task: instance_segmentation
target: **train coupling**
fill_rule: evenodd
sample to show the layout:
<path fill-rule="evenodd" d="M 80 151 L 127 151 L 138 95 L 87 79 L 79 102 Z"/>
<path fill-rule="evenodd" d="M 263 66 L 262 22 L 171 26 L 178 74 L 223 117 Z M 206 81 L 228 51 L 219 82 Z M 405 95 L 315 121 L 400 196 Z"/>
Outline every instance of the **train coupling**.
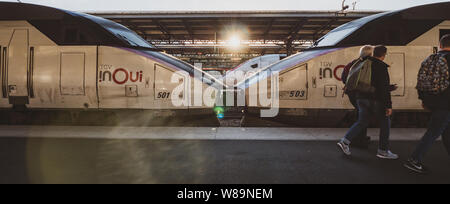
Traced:
<path fill-rule="evenodd" d="M 246 98 L 245 93 L 243 90 L 236 88 L 232 89 L 225 89 L 220 92 L 217 98 L 215 106 L 214 111 L 219 121 L 221 127 L 242 127 L 245 117 L 247 108 L 246 107 Z"/>

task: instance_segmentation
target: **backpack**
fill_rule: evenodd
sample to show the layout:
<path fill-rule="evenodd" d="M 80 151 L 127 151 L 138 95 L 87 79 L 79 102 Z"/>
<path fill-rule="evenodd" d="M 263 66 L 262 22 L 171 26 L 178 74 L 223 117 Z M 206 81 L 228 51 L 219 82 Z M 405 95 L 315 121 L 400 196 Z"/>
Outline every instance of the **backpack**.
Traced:
<path fill-rule="evenodd" d="M 341 79 L 344 84 L 347 82 L 347 78 L 349 74 L 350 70 L 355 63 L 359 60 L 361 59 L 356 59 L 358 60 L 355 60 L 351 62 L 344 67 L 344 70 L 341 75 Z"/>
<path fill-rule="evenodd" d="M 372 85 L 372 60 L 368 59 L 362 60 L 364 59 L 359 59 L 351 68 L 349 73 L 347 79 L 346 85 L 344 89 L 347 94 L 356 92 L 361 93 L 368 93 L 370 94 L 375 92 L 375 88 Z"/>
<path fill-rule="evenodd" d="M 422 63 L 418 76 L 418 80 L 416 88 L 420 91 L 426 93 L 436 95 L 443 93 L 450 86 L 449 71 L 449 66 L 446 57 L 446 55 L 437 53 L 439 54 L 434 54 L 429 57 Z"/>

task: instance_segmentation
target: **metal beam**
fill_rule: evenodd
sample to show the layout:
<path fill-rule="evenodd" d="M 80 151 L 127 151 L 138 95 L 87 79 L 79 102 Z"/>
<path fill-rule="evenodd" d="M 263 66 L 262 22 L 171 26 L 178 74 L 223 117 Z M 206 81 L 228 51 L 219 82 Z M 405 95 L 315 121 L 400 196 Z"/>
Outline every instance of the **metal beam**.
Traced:
<path fill-rule="evenodd" d="M 230 20 L 219 19 L 215 20 L 209 19 L 210 20 L 187 19 L 176 19 L 177 21 L 171 20 L 173 21 L 169 21 L 157 19 L 155 19 L 162 23 L 168 27 L 183 27 L 184 25 L 183 20 L 189 21 L 190 25 L 194 28 L 199 27 L 204 27 L 208 28 L 213 27 L 213 23 L 220 22 L 221 24 L 225 24 L 230 23 Z M 264 19 L 253 20 L 245 19 L 238 19 L 238 22 L 245 25 L 258 27 L 262 27 L 266 28 L 271 21 Z M 114 20 L 118 23 L 125 24 L 128 22 L 132 23 L 137 26 L 158 26 L 150 21 L 154 19 L 147 19 L 144 21 L 133 21 L 129 19 L 124 20 Z M 277 26 L 292 27 L 292 24 L 296 22 L 298 18 L 294 19 L 278 19 L 274 18 L 275 22 L 272 24 Z M 310 24 L 318 25 L 322 25 L 328 23 L 330 19 L 322 19 L 319 21 L 311 21 Z M 341 22 L 335 22 L 339 24 L 345 23 L 355 19 L 339 19 L 337 19 Z"/>
<path fill-rule="evenodd" d="M 380 13 L 378 12 L 346 12 L 346 15 L 337 15 L 335 11 L 324 12 L 322 11 L 222 11 L 218 12 L 146 12 L 102 13 L 92 13 L 101 17 L 105 17 L 124 25 L 135 31 L 140 35 L 147 39 L 158 47 L 169 51 L 169 53 L 203 53 L 214 54 L 218 53 L 217 49 L 220 49 L 220 53 L 233 52 L 221 43 L 227 40 L 226 32 L 225 28 L 232 26 L 234 21 L 238 25 L 246 27 L 249 32 L 246 40 L 253 46 L 244 46 L 242 52 L 255 54 L 278 53 L 286 53 L 291 54 L 308 46 L 311 42 L 327 32 L 328 30 L 353 20 L 370 15 Z"/>
<path fill-rule="evenodd" d="M 171 34 L 170 32 L 159 20 L 153 19 L 152 21 L 159 27 L 161 32 L 168 38 L 170 39 L 171 38 Z"/>
<path fill-rule="evenodd" d="M 308 21 L 309 20 L 303 19 L 302 19 L 298 21 L 296 25 L 292 28 L 287 38 L 288 42 L 289 40 L 291 41 L 295 39 L 297 37 L 298 33 Z"/>
<path fill-rule="evenodd" d="M 190 38 L 193 42 L 195 40 L 194 33 L 190 25 L 187 21 L 188 20 L 183 19 L 182 22 L 183 20 L 183 24 L 187 31 Z"/>
<path fill-rule="evenodd" d="M 90 14 L 110 19 L 155 19 L 198 18 L 329 18 L 338 16 L 336 11 L 224 11 L 212 12 L 208 11 L 206 12 L 111 12 L 94 12 Z M 374 14 L 381 13 L 381 11 L 367 12 L 357 12 L 351 11 L 346 13 L 346 15 L 341 17 L 352 18 L 359 18 Z"/>
<path fill-rule="evenodd" d="M 272 18 L 267 25 L 267 27 L 264 33 L 264 44 L 266 40 L 266 37 L 270 32 L 272 30 L 273 24 L 275 21 L 275 20 L 276 19 Z"/>
<path fill-rule="evenodd" d="M 284 34 L 272 34 L 265 36 L 261 34 L 257 35 L 257 34 L 253 35 L 248 35 L 248 40 L 259 40 L 263 41 L 265 39 L 266 41 L 270 40 L 285 41 L 286 39 L 286 35 Z M 193 37 L 197 40 L 213 40 L 215 39 L 215 35 L 213 34 L 194 34 Z M 171 39 L 176 40 L 193 40 L 191 39 L 187 39 L 185 34 L 171 34 Z M 295 40 L 302 39 L 309 40 L 313 39 L 313 35 L 311 34 L 298 34 L 296 39 L 292 39 Z M 168 37 L 164 34 L 148 34 L 147 32 L 146 36 L 152 37 L 152 39 L 159 39 L 162 37 Z M 218 33 L 218 40 L 226 40 L 226 36 L 222 34 Z M 168 39 L 166 38 L 161 38 L 164 39 Z"/>

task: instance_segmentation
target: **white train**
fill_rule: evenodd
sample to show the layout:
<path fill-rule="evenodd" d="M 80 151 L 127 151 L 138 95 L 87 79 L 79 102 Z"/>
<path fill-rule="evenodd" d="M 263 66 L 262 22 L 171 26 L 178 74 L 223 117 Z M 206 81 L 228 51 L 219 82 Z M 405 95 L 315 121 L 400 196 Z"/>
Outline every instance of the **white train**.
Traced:
<path fill-rule="evenodd" d="M 253 58 L 239 65 L 225 74 L 223 78 L 224 80 L 231 77 L 228 76 L 234 76 L 238 72 L 244 76 L 248 74 L 250 72 L 256 72 L 260 70 L 285 58 L 286 58 L 286 54 L 267 54 L 269 55 L 264 55 L 259 57 Z M 231 81 L 231 79 L 229 82 L 225 81 L 223 82 L 230 86 L 233 86 L 241 82 L 240 80 L 235 80 Z M 244 81 L 245 78 L 240 79 Z M 235 78 L 237 77 L 232 77 Z"/>
<path fill-rule="evenodd" d="M 118 110 L 122 109 L 149 110 L 206 110 L 211 113 L 211 108 L 202 103 L 191 103 L 180 106 L 174 106 L 171 99 L 175 88 L 182 86 L 183 90 L 178 90 L 178 97 L 182 100 L 196 88 L 207 90 L 216 79 L 198 69 L 200 77 L 194 78 L 195 67 L 155 49 L 152 45 L 122 25 L 105 19 L 84 14 L 42 6 L 20 3 L 13 3 L 1 2 L 0 7 L 0 50 L 1 68 L 0 109 L 11 109 L 15 107 L 25 107 L 29 110 L 47 110 L 51 109 L 74 110 Z M 172 83 L 171 78 L 175 72 L 181 73 L 180 80 Z M 197 80 L 203 80 L 198 87 L 193 85 Z"/>
<path fill-rule="evenodd" d="M 335 29 L 322 38 L 315 42 L 314 46 L 298 54 L 291 56 L 260 71 L 270 73 L 279 72 L 280 102 L 280 116 L 312 116 L 321 120 L 339 123 L 343 118 L 328 117 L 332 113 L 353 109 L 347 97 L 343 97 L 343 84 L 340 78 L 344 66 L 356 58 L 360 47 L 367 44 L 376 45 L 383 44 L 389 48 L 386 61 L 390 66 L 391 83 L 399 86 L 398 90 L 392 92 L 393 106 L 396 112 L 412 113 L 414 114 L 404 116 L 413 119 L 415 113 L 422 111 L 421 103 L 418 99 L 418 95 L 415 89 L 418 71 L 423 60 L 438 49 L 440 37 L 450 33 L 450 3 L 446 2 L 415 7 L 407 9 L 379 14 L 359 19 L 341 26 Z M 238 89 L 246 91 L 246 107 L 250 113 L 259 114 L 259 110 L 268 108 L 260 103 L 249 103 L 250 89 L 257 88 L 260 78 L 257 73 L 237 85 Z M 307 120 L 312 123 L 316 123 L 316 120 Z M 270 86 L 267 91 L 270 97 Z M 336 114 L 341 116 L 346 114 Z"/>

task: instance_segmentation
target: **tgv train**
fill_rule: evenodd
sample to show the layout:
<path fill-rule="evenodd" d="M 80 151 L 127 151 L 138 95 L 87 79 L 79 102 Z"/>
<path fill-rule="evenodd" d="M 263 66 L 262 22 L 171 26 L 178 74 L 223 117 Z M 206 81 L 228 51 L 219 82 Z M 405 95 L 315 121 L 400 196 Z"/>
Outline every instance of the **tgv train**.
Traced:
<path fill-rule="evenodd" d="M 239 65 L 233 69 L 227 72 L 223 78 L 225 79 L 229 78 L 228 76 L 237 74 L 237 72 L 241 72 L 240 75 L 241 73 L 244 77 L 246 75 L 250 72 L 256 72 L 260 70 L 285 58 L 286 58 L 286 54 L 267 54 L 269 55 L 264 55 L 259 57 L 253 58 Z M 240 82 L 242 82 L 238 80 L 230 80 L 228 86 L 233 86 Z M 228 83 L 225 80 L 224 83 Z M 240 79 L 243 80 L 244 78 Z"/>
<path fill-rule="evenodd" d="M 0 48 L 1 68 L 0 109 L 10 109 L 14 107 L 25 107 L 29 109 L 60 109 L 105 110 L 131 109 L 146 110 L 173 110 L 208 109 L 205 104 L 197 102 L 195 108 L 192 102 L 177 106 L 172 103 L 172 94 L 183 100 L 194 88 L 208 90 L 215 81 L 213 77 L 180 60 L 166 54 L 158 50 L 135 33 L 120 24 L 101 18 L 85 14 L 30 4 L 1 2 L 0 7 Z M 194 77 L 195 70 L 200 73 L 199 77 Z M 173 80 L 173 75 L 179 75 L 179 79 Z M 200 80 L 200 85 L 192 85 Z M 178 86 L 178 92 L 173 92 Z"/>
<path fill-rule="evenodd" d="M 313 44 L 313 47 L 267 67 L 237 85 L 238 89 L 245 90 L 246 98 L 246 105 L 250 112 L 259 113 L 259 109 L 266 109 L 269 105 L 248 101 L 252 94 L 260 94 L 264 92 L 271 96 L 270 86 L 271 82 L 270 76 L 275 72 L 279 72 L 279 97 L 280 115 L 295 116 L 313 116 L 327 121 L 329 115 L 334 112 L 353 109 L 347 97 L 343 96 L 343 84 L 340 77 L 345 65 L 358 57 L 360 47 L 367 44 L 374 45 L 384 44 L 389 48 L 385 62 L 390 65 L 391 84 L 397 84 L 399 88 L 392 93 L 393 107 L 397 113 L 402 112 L 406 113 L 412 112 L 408 119 L 412 119 L 413 114 L 421 111 L 422 107 L 415 89 L 418 71 L 423 60 L 439 49 L 439 41 L 442 36 L 450 33 L 450 2 L 421 6 L 373 15 L 347 23 L 333 30 Z M 258 90 L 259 82 L 264 79 L 260 76 L 260 72 L 268 72 L 268 87 L 266 91 L 259 87 L 259 92 L 251 92 L 251 90 Z M 330 121 L 338 123 L 342 118 Z"/>

